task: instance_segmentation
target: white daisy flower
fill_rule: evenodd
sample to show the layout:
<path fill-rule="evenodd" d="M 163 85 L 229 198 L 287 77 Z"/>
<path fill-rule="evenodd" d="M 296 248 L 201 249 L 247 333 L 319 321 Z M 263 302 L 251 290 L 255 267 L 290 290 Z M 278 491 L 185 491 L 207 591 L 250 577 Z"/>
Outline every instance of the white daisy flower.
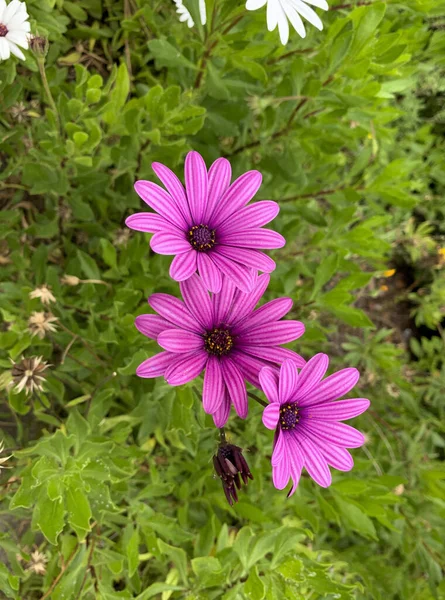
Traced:
<path fill-rule="evenodd" d="M 267 27 L 269 31 L 272 31 L 278 26 L 281 43 L 286 46 L 289 36 L 289 21 L 299 35 L 303 38 L 306 36 L 305 26 L 301 17 L 303 17 L 318 29 L 322 31 L 323 27 L 322 22 L 316 13 L 308 4 L 328 11 L 329 6 L 325 0 L 247 0 L 246 9 L 252 11 L 263 7 L 267 2 Z"/>
<path fill-rule="evenodd" d="M 28 48 L 28 34 L 30 31 L 29 15 L 28 15 L 25 2 L 20 2 L 20 0 L 13 0 L 7 5 L 5 0 L 0 0 L 0 60 L 5 60 L 9 58 L 11 53 L 24 61 L 25 57 L 19 47 L 26 49 Z"/>
<path fill-rule="evenodd" d="M 179 15 L 179 22 L 186 22 L 188 27 L 190 28 L 194 26 L 194 21 L 189 11 L 183 4 L 183 0 L 173 0 L 176 6 L 176 11 Z M 205 0 L 199 0 L 199 9 L 201 24 L 204 25 L 206 24 L 206 9 Z"/>

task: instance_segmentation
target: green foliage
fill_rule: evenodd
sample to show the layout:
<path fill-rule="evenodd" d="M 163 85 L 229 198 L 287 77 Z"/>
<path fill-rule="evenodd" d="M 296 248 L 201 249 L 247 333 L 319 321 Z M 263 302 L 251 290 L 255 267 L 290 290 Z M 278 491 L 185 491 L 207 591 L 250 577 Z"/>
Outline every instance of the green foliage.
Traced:
<path fill-rule="evenodd" d="M 43 86 L 36 60 L 29 51 L 24 64 L 12 59 L 0 63 L 0 263 L 1 267 L 0 350 L 1 436 L 11 457 L 0 481 L 0 595 L 13 599 L 114 600 L 119 598 L 212 600 L 319 599 L 431 600 L 444 597 L 443 561 L 445 469 L 443 432 L 445 265 L 443 84 L 445 39 L 445 2 L 435 0 L 335 3 L 323 17 L 324 32 L 310 28 L 304 41 L 294 33 L 286 49 L 266 27 L 264 10 L 249 12 L 236 0 L 207 0 L 209 23 L 189 29 L 177 19 L 173 3 L 148 0 L 103 1 L 28 0 L 33 30 L 50 39 L 45 71 L 54 105 Z M 356 423 L 368 435 L 365 447 L 354 451 L 355 469 L 349 474 L 334 472 L 334 484 L 325 491 L 305 477 L 291 500 L 272 487 L 270 461 L 273 436 L 260 425 L 261 410 L 254 404 L 246 421 L 231 417 L 227 428 L 230 439 L 245 449 L 254 478 L 233 509 L 227 505 L 219 481 L 212 478 L 211 457 L 217 446 L 217 432 L 203 410 L 195 384 L 172 389 L 162 380 L 139 380 L 134 374 L 137 364 L 157 351 L 157 344 L 141 336 L 133 326 L 134 317 L 146 311 L 145 298 L 154 291 L 179 294 L 168 274 L 169 259 L 149 252 L 147 236 L 122 228 L 125 218 L 142 207 L 132 185 L 137 178 L 155 180 L 149 164 L 161 160 L 182 176 L 183 157 L 191 147 L 201 152 L 208 163 L 222 155 L 230 159 L 235 175 L 256 167 L 264 174 L 258 198 L 277 199 L 282 210 L 272 226 L 286 237 L 288 245 L 272 254 L 277 263 L 267 298 L 289 295 L 294 301 L 293 316 L 305 322 L 308 331 L 294 348 L 306 357 L 323 350 L 332 356 L 331 369 L 357 365 L 362 374 L 357 394 L 371 399 L 372 409 Z M 11 362 L 22 357 L 40 356 L 49 363 L 42 392 L 30 395 L 12 389 Z M 27 328 L 33 311 L 57 316 L 56 329 L 34 337 Z M 56 301 L 48 306 L 28 294 L 41 285 L 49 285 Z M 44 555 L 44 573 L 36 568 L 36 549 Z M 198 23 L 197 1 L 186 2 Z"/>

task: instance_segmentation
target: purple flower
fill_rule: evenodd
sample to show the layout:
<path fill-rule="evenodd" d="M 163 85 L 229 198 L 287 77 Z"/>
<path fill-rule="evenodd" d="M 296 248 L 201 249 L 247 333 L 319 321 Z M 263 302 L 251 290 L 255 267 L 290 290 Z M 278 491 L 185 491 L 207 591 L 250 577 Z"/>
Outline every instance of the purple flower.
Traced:
<path fill-rule="evenodd" d="M 270 429 L 276 429 L 272 459 L 273 483 L 277 489 L 284 489 L 291 478 L 294 484 L 288 495 L 292 495 L 297 488 L 303 466 L 320 487 L 328 487 L 331 483 L 330 466 L 342 471 L 350 471 L 353 466 L 353 460 L 346 448 L 357 448 L 366 443 L 363 434 L 355 429 L 340 422 L 357 416 L 366 411 L 370 404 L 369 400 L 362 398 L 344 400 L 333 402 L 351 390 L 359 380 L 359 372 L 354 368 L 347 368 L 333 374 L 322 381 L 328 367 L 329 360 L 326 354 L 317 354 L 306 363 L 298 374 L 296 363 L 291 360 L 284 360 L 279 375 L 270 368 L 262 368 L 259 377 L 261 386 L 270 403 L 265 409 L 263 415 L 263 424 Z"/>
<path fill-rule="evenodd" d="M 297 353 L 279 346 L 297 339 L 304 333 L 304 326 L 300 321 L 280 319 L 291 310 L 292 302 L 290 298 L 275 299 L 254 310 L 268 285 L 270 276 L 266 274 L 256 277 L 253 290 L 247 294 L 238 290 L 229 278 L 224 277 L 220 294 L 210 295 L 200 277 L 196 274 L 180 284 L 184 302 L 168 294 L 156 293 L 149 297 L 148 302 L 159 315 L 147 314 L 136 317 L 135 326 L 146 336 L 156 340 L 165 351 L 146 360 L 136 369 L 139 377 L 152 378 L 163 375 L 169 384 L 176 386 L 193 380 L 205 369 L 203 389 L 203 405 L 205 412 L 212 414 L 217 427 L 221 427 L 227 422 L 232 402 L 238 415 L 242 418 L 247 417 L 248 405 L 245 380 L 259 388 L 258 372 L 265 366 L 273 367 L 272 373 L 283 360 L 290 358 L 301 368 L 305 362 Z"/>
<path fill-rule="evenodd" d="M 231 173 L 230 163 L 224 158 L 217 159 L 207 172 L 204 160 L 199 153 L 192 151 L 187 156 L 185 162 L 185 189 L 175 174 L 161 163 L 153 163 L 153 169 L 168 191 L 149 181 L 136 181 L 135 188 L 137 193 L 156 213 L 137 213 L 125 219 L 127 226 L 135 230 L 154 233 L 150 243 L 152 249 L 159 254 L 175 255 L 170 267 L 170 276 L 177 281 L 185 281 L 198 271 L 208 290 L 216 293 L 220 291 L 222 284 L 222 276 L 226 275 L 242 291 L 251 291 L 258 271 L 270 273 L 275 269 L 275 262 L 259 249 L 271 249 L 283 247 L 286 241 L 279 233 L 261 227 L 275 218 L 279 211 L 278 203 L 271 201 L 264 201 L 246 206 L 261 186 L 262 176 L 258 171 L 250 171 L 243 174 L 230 185 Z"/>

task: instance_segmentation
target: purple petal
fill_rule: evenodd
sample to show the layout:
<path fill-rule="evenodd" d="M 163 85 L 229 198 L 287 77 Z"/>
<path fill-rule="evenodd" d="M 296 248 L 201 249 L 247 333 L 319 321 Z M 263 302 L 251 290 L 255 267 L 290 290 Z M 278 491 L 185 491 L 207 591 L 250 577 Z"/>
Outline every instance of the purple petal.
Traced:
<path fill-rule="evenodd" d="M 214 356 L 209 356 L 206 366 L 203 388 L 203 407 L 205 412 L 209 414 L 214 414 L 220 407 L 224 400 L 226 392 L 220 364 L 218 359 Z"/>
<path fill-rule="evenodd" d="M 307 408 L 302 407 L 302 414 L 307 415 L 309 419 L 328 421 L 341 421 L 353 418 L 363 413 L 369 408 L 370 403 L 369 399 L 359 398 L 357 399 L 350 399 L 313 405 Z"/>
<path fill-rule="evenodd" d="M 268 367 L 264 367 L 259 374 L 259 381 L 262 389 L 270 403 L 279 403 L 278 392 L 278 377 L 276 372 L 272 368 Z"/>
<path fill-rule="evenodd" d="M 289 458 L 285 452 L 281 461 L 275 465 L 272 465 L 272 476 L 273 484 L 276 489 L 280 490 L 284 489 L 287 485 L 289 481 L 290 475 L 290 467 Z"/>
<path fill-rule="evenodd" d="M 288 497 L 292 496 L 295 492 L 298 486 L 301 477 L 301 473 L 304 466 L 305 457 L 301 446 L 294 437 L 293 435 L 289 435 L 286 439 L 287 443 L 287 448 L 289 455 L 290 470 L 292 481 L 293 479 L 293 485 L 291 489 L 288 494 Z"/>
<path fill-rule="evenodd" d="M 295 400 L 299 400 L 309 393 L 312 389 L 318 385 L 326 372 L 330 360 L 326 354 L 319 353 L 310 359 L 302 369 L 299 375 L 299 386 L 295 396 Z"/>
<path fill-rule="evenodd" d="M 295 340 L 303 335 L 305 328 L 302 322 L 291 320 L 285 321 L 273 322 L 256 328 L 243 333 L 242 340 L 242 344 L 253 345 L 275 345 L 284 344 Z"/>
<path fill-rule="evenodd" d="M 206 330 L 211 330 L 213 326 L 213 313 L 212 304 L 206 288 L 201 278 L 196 274 L 186 280 L 180 283 L 181 292 L 186 306 L 197 322 L 201 324 Z"/>
<path fill-rule="evenodd" d="M 280 412 L 280 406 L 277 402 L 273 402 L 264 409 L 262 417 L 262 421 L 265 427 L 273 431 L 277 426 L 279 420 Z"/>
<path fill-rule="evenodd" d="M 220 269 L 222 273 L 232 280 L 236 287 L 237 287 L 244 292 L 248 292 L 252 290 L 254 281 L 253 279 L 254 271 L 227 258 L 216 252 L 212 252 L 212 259 L 218 268 Z"/>
<path fill-rule="evenodd" d="M 151 164 L 154 171 L 176 203 L 179 209 L 188 225 L 193 225 L 185 191 L 181 182 L 177 176 L 167 167 L 160 163 L 155 162 Z"/>
<path fill-rule="evenodd" d="M 176 255 L 171 263 L 169 273 L 171 278 L 178 282 L 186 280 L 194 274 L 196 270 L 197 264 L 197 252 L 193 249 L 188 250 L 190 251 Z"/>
<path fill-rule="evenodd" d="M 188 225 L 178 208 L 173 198 L 159 186 L 152 182 L 141 180 L 135 183 L 135 189 L 138 194 L 149 206 L 163 217 L 169 222 L 175 225 L 182 230 L 188 230 Z"/>
<path fill-rule="evenodd" d="M 157 232 L 152 237 L 150 241 L 150 245 L 153 251 L 162 255 L 174 255 L 189 252 L 191 248 L 190 243 L 185 238 L 182 232 L 175 233 L 167 232 Z"/>
<path fill-rule="evenodd" d="M 276 217 L 279 211 L 279 205 L 273 201 L 261 201 L 242 208 L 228 218 L 219 225 L 219 231 L 229 234 L 247 229 L 252 229 L 263 226 L 268 223 Z"/>
<path fill-rule="evenodd" d="M 163 217 L 155 213 L 142 212 L 131 215 L 125 220 L 125 224 L 130 228 L 134 230 L 151 233 L 154 233 L 162 231 L 180 231 L 177 227 L 173 225 Z"/>
<path fill-rule="evenodd" d="M 203 333 L 204 329 L 193 317 L 182 301 L 168 294 L 160 293 L 156 293 L 148 298 L 149 305 L 160 315 L 173 324 L 184 329 L 198 333 Z"/>
<path fill-rule="evenodd" d="M 219 202 L 221 197 L 227 189 L 230 184 L 231 174 L 231 166 L 228 160 L 224 158 L 218 158 L 211 166 L 208 173 L 208 196 L 207 205 L 203 217 L 203 221 L 206 223 L 211 222 L 212 213 Z"/>
<path fill-rule="evenodd" d="M 241 344 L 239 346 L 242 351 L 251 355 L 256 356 L 268 361 L 280 364 L 287 359 L 293 360 L 298 368 L 305 366 L 305 360 L 299 355 L 293 351 L 286 348 L 274 347 L 267 348 L 259 346 L 252 346 Z"/>
<path fill-rule="evenodd" d="M 157 341 L 160 346 L 169 352 L 178 353 L 188 353 L 194 350 L 202 349 L 204 346 L 204 342 L 203 337 L 194 333 L 180 329 L 167 329 L 159 334 Z"/>
<path fill-rule="evenodd" d="M 239 417 L 243 419 L 247 417 L 248 411 L 247 393 L 245 384 L 241 373 L 233 361 L 224 356 L 221 362 L 222 371 L 226 387 L 231 400 Z"/>
<path fill-rule="evenodd" d="M 325 379 L 310 392 L 306 394 L 301 398 L 300 403 L 301 406 L 307 406 L 323 402 L 327 402 L 339 398 L 350 391 L 356 384 L 360 376 L 358 370 L 354 368 L 347 368 L 333 374 Z"/>
<path fill-rule="evenodd" d="M 211 223 L 212 227 L 216 227 L 231 215 L 250 201 L 254 196 L 260 187 L 262 179 L 262 175 L 257 171 L 250 171 L 245 173 L 235 180 L 223 195 L 220 200 L 212 215 Z"/>
<path fill-rule="evenodd" d="M 224 427 L 228 419 L 230 411 L 231 405 L 230 399 L 226 389 L 224 398 L 222 403 L 217 411 L 213 415 L 214 424 L 218 428 Z"/>
<path fill-rule="evenodd" d="M 351 470 L 354 466 L 354 462 L 352 457 L 350 453 L 344 448 L 338 447 L 328 444 L 319 444 L 319 449 L 323 455 L 329 465 L 338 470 L 346 472 Z"/>
<path fill-rule="evenodd" d="M 267 323 L 277 321 L 287 314 L 291 310 L 293 302 L 290 298 L 278 298 L 265 304 L 246 317 L 233 328 L 233 332 L 239 335 L 246 331 L 247 332 Z"/>
<path fill-rule="evenodd" d="M 322 487 L 328 487 L 331 485 L 332 479 L 330 471 L 326 460 L 318 448 L 311 440 L 300 434 L 297 438 L 294 434 L 294 438 L 302 448 L 304 459 L 304 465 L 310 476 L 316 483 Z"/>
<path fill-rule="evenodd" d="M 220 293 L 212 295 L 213 313 L 213 318 L 215 326 L 218 326 L 226 323 L 236 288 L 233 282 L 228 277 L 222 276 L 222 285 Z"/>
<path fill-rule="evenodd" d="M 207 198 L 208 181 L 206 165 L 201 155 L 198 152 L 192 151 L 187 154 L 185 162 L 185 179 L 188 201 L 193 223 L 197 224 L 201 223 L 204 212 L 206 206 Z"/>
<path fill-rule="evenodd" d="M 361 446 L 365 443 L 365 439 L 362 433 L 349 425 L 337 422 L 311 421 L 305 418 L 300 421 L 299 426 L 309 436 L 321 439 L 330 444 L 346 448 L 356 448 Z"/>
<path fill-rule="evenodd" d="M 252 385 L 260 389 L 259 377 L 259 373 L 264 366 L 265 366 L 264 362 L 256 358 L 249 356 L 241 351 L 235 350 L 231 353 L 231 356 L 241 372 L 244 378 Z"/>
<path fill-rule="evenodd" d="M 222 277 L 220 272 L 209 255 L 202 252 L 197 252 L 197 267 L 202 280 L 208 290 L 214 293 L 219 293 L 222 285 Z"/>
<path fill-rule="evenodd" d="M 241 232 L 227 234 L 222 232 L 218 234 L 218 242 L 224 245 L 257 249 L 273 249 L 282 248 L 286 242 L 285 238 L 280 234 L 272 230 L 256 228 L 258 229 L 247 229 Z"/>
<path fill-rule="evenodd" d="M 137 375 L 142 378 L 154 378 L 163 375 L 166 370 L 177 361 L 177 355 L 169 352 L 162 352 L 146 360 L 139 365 L 136 370 Z"/>
<path fill-rule="evenodd" d="M 277 429 L 275 433 L 274 439 L 273 450 L 271 461 L 272 466 L 278 465 L 285 457 L 287 453 L 287 435 L 285 435 L 281 429 Z"/>
<path fill-rule="evenodd" d="M 251 313 L 264 293 L 270 281 L 270 276 L 267 274 L 262 274 L 255 281 L 254 286 L 252 291 L 248 293 L 244 293 L 240 291 L 237 291 L 233 300 L 231 312 L 228 316 L 228 322 L 233 325 L 237 323 L 246 316 Z"/>
<path fill-rule="evenodd" d="M 269 273 L 275 270 L 276 266 L 275 262 L 268 256 L 261 251 L 244 248 L 239 248 L 231 246 L 225 246 L 220 244 L 218 247 L 217 252 L 221 255 L 248 267 L 264 272 Z"/>
<path fill-rule="evenodd" d="M 185 358 L 181 358 L 174 366 L 167 369 L 164 375 L 165 379 L 170 385 L 175 386 L 184 384 L 196 378 L 201 373 L 204 368 L 208 358 L 208 354 L 204 351 L 198 351 L 193 353 L 182 355 Z"/>
<path fill-rule="evenodd" d="M 291 360 L 285 360 L 281 366 L 279 380 L 279 398 L 280 404 L 285 403 L 292 399 L 298 384 L 298 373 L 296 364 Z"/>
<path fill-rule="evenodd" d="M 135 321 L 135 325 L 138 330 L 143 334 L 152 339 L 156 340 L 159 334 L 166 329 L 171 328 L 171 324 L 160 316 L 151 314 L 144 314 L 136 317 Z"/>

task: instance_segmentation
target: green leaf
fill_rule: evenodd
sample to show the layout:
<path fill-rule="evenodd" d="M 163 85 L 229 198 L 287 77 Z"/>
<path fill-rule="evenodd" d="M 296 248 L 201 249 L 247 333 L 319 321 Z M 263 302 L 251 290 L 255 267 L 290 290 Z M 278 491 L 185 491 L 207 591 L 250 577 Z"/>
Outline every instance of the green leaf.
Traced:
<path fill-rule="evenodd" d="M 90 505 L 82 485 L 80 478 L 76 477 L 71 477 L 66 484 L 66 505 L 68 516 L 68 521 L 75 531 L 80 541 L 84 540 L 87 534 L 91 529 L 90 524 L 90 520 L 92 516 Z"/>
<path fill-rule="evenodd" d="M 126 553 L 128 562 L 128 573 L 131 578 L 135 572 L 136 572 L 139 564 L 139 546 L 140 542 L 139 537 L 139 529 L 135 527 L 128 541 L 126 549 Z"/>
<path fill-rule="evenodd" d="M 372 520 L 356 505 L 345 501 L 336 496 L 335 501 L 338 507 L 344 522 L 349 525 L 350 528 L 356 531 L 365 537 L 378 541 L 378 537 Z"/>
<path fill-rule="evenodd" d="M 65 510 L 63 500 L 59 498 L 52 500 L 49 497 L 45 488 L 43 488 L 38 498 L 34 516 L 34 521 L 36 525 L 51 544 L 56 545 L 57 543 L 57 539 L 64 526 L 64 522 Z"/>
<path fill-rule="evenodd" d="M 266 591 L 265 586 L 258 574 L 257 566 L 250 570 L 249 576 L 243 587 L 243 591 L 246 597 L 251 600 L 263 600 Z"/>
<path fill-rule="evenodd" d="M 317 267 L 314 278 L 314 287 L 311 295 L 311 299 L 315 298 L 324 285 L 331 279 L 336 272 L 338 265 L 338 255 L 334 253 L 323 259 L 319 266 Z"/>
<path fill-rule="evenodd" d="M 148 42 L 148 47 L 150 51 L 156 59 L 156 63 L 159 67 L 168 66 L 174 66 L 191 68 L 196 70 L 197 68 L 194 64 L 184 57 L 177 48 L 164 39 L 153 39 Z"/>
<path fill-rule="evenodd" d="M 187 555 L 184 549 L 175 547 L 167 544 L 160 539 L 158 539 L 157 542 L 160 552 L 165 555 L 169 557 L 175 565 L 184 584 L 186 585 L 188 584 L 187 575 Z"/>

